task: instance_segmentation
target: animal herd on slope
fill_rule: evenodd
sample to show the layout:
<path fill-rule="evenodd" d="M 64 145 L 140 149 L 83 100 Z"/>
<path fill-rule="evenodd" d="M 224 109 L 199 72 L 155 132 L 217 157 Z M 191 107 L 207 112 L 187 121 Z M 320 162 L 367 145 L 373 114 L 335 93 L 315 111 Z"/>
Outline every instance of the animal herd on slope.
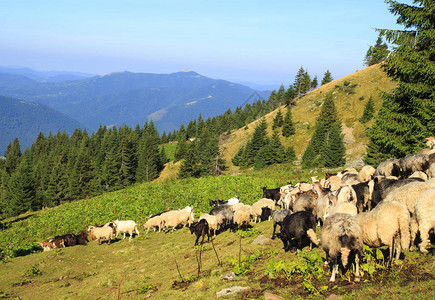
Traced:
<path fill-rule="evenodd" d="M 325 264 L 332 263 L 332 273 L 330 281 L 334 281 L 338 271 L 339 258 L 344 267 L 348 266 L 350 254 L 355 253 L 355 281 L 360 281 L 359 262 L 363 254 L 363 244 L 373 247 L 388 246 L 390 254 L 388 264 L 399 259 L 403 249 L 414 250 L 414 243 L 419 232 L 419 250 L 425 254 L 429 241 L 429 233 L 435 229 L 435 150 L 426 149 L 419 153 L 410 154 L 400 159 L 390 158 L 379 164 L 376 168 L 366 165 L 359 172 L 351 168 L 335 174 L 326 173 L 324 179 L 312 178 L 312 183 L 301 182 L 272 189 L 263 188 L 263 197 L 252 205 L 242 204 L 237 197 L 225 201 L 219 200 L 210 200 L 211 211 L 200 216 L 198 221 L 194 223 L 193 207 L 188 206 L 182 209 L 165 211 L 150 216 L 144 227 L 147 234 L 151 228 L 160 231 L 173 231 L 180 227 L 189 226 L 192 234 L 196 235 L 195 246 L 202 237 L 201 243 L 220 232 L 227 229 L 234 231 L 247 228 L 252 220 L 254 223 L 269 219 L 273 221 L 272 240 L 276 235 L 276 226 L 280 225 L 280 235 L 285 251 L 301 250 L 308 241 L 311 250 L 312 244 L 322 247 L 326 254 Z M 109 244 L 112 239 L 121 233 L 130 235 L 131 241 L 133 234 L 140 235 L 135 222 L 115 220 L 102 226 L 89 226 L 77 236 L 71 234 L 57 237 L 40 243 L 44 251 L 86 243 L 88 234 L 90 239 L 107 239 Z M 320 240 L 316 235 L 316 226 L 322 226 Z"/>

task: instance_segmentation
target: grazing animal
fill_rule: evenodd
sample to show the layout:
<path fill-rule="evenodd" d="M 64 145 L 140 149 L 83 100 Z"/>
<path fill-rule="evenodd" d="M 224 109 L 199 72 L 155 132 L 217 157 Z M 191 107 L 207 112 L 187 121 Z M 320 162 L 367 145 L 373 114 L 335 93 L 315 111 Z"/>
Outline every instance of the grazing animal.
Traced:
<path fill-rule="evenodd" d="M 210 236 L 212 229 L 213 231 L 213 236 L 216 236 L 216 233 L 219 228 L 220 223 L 223 221 L 223 217 L 220 215 L 217 216 L 208 214 L 204 214 L 200 216 L 199 221 L 200 221 L 204 219 L 207 221 L 208 225 L 208 233 Z"/>
<path fill-rule="evenodd" d="M 260 221 L 264 221 L 269 220 L 272 214 L 272 209 L 269 207 L 262 207 L 262 212 L 260 217 Z"/>
<path fill-rule="evenodd" d="M 396 179 L 392 179 L 381 177 L 375 177 L 374 180 L 374 188 L 372 197 L 372 201 L 376 204 L 387 197 L 388 194 L 395 189 L 410 183 L 413 182 L 424 182 L 424 180 L 417 178 Z"/>
<path fill-rule="evenodd" d="M 258 217 L 260 217 L 262 213 L 262 208 L 264 207 L 268 207 L 273 210 L 275 208 L 275 204 L 274 200 L 269 199 L 265 198 L 262 198 L 253 204 L 251 207 L 250 215 L 254 218 L 254 223 L 256 223 Z"/>
<path fill-rule="evenodd" d="M 206 234 L 208 238 L 208 242 L 210 240 L 210 236 L 209 227 L 208 223 L 206 219 L 200 219 L 198 223 L 190 227 L 191 234 L 195 233 L 196 237 L 195 244 L 195 246 L 198 245 L 198 241 L 201 236 L 202 238 L 201 244 L 203 244 L 205 236 Z"/>
<path fill-rule="evenodd" d="M 415 212 L 412 218 L 411 223 L 411 250 L 413 250 L 414 242 L 416 235 L 419 230 L 420 233 L 421 243 L 419 244 L 419 248 L 422 253 L 427 253 L 426 247 L 427 247 L 429 236 L 429 231 L 434 230 L 435 228 L 435 188 L 431 188 L 422 193 L 418 199 L 415 204 Z"/>
<path fill-rule="evenodd" d="M 57 237 L 54 238 L 48 241 L 44 241 L 39 243 L 41 247 L 42 247 L 44 252 L 47 251 L 49 251 L 56 248 L 64 248 L 66 247 L 64 241 L 62 237 L 57 236 Z"/>
<path fill-rule="evenodd" d="M 76 236 L 76 244 L 81 245 L 87 245 L 87 242 L 89 242 L 88 237 L 88 232 L 85 230 L 84 230 L 77 235 Z"/>
<path fill-rule="evenodd" d="M 394 252 L 396 252 L 395 259 L 399 259 L 402 249 L 408 249 L 410 242 L 410 230 L 409 232 L 410 216 L 408 210 L 405 205 L 395 201 L 388 202 L 382 201 L 374 209 L 369 212 L 365 212 L 357 214 L 357 218 L 361 227 L 362 239 L 365 244 L 371 247 L 379 247 L 385 245 L 389 247 L 390 254 L 388 264 L 392 263 L 394 256 Z"/>
<path fill-rule="evenodd" d="M 193 211 L 191 207 L 187 207 L 181 210 L 173 210 L 166 213 L 162 215 L 162 217 L 164 225 L 164 229 L 165 231 L 170 227 L 172 227 L 172 233 L 178 226 L 183 225 L 183 227 L 185 227 L 187 223 L 189 227 L 194 221 Z"/>
<path fill-rule="evenodd" d="M 280 200 L 281 196 L 280 188 L 281 187 L 272 189 L 268 189 L 265 187 L 262 188 L 263 192 L 263 198 L 271 199 L 272 200 L 276 203 Z"/>
<path fill-rule="evenodd" d="M 318 242 L 315 231 L 315 219 L 313 214 L 309 212 L 305 211 L 299 211 L 285 217 L 281 229 L 281 239 L 284 245 L 284 249 L 286 252 L 295 248 L 294 242 L 296 242 L 296 249 L 302 249 L 302 239 L 308 237 L 310 241 L 310 251 L 312 248 L 312 244 L 318 245 Z"/>
<path fill-rule="evenodd" d="M 275 234 L 277 225 L 280 225 L 281 231 L 282 229 L 284 218 L 292 214 L 292 211 L 288 209 L 279 209 L 281 210 L 276 210 L 272 211 L 273 229 L 272 239 L 275 239 Z"/>
<path fill-rule="evenodd" d="M 159 233 L 163 227 L 164 224 L 163 219 L 161 215 L 160 215 L 150 218 L 144 225 L 144 231 L 145 229 L 147 230 L 146 234 L 148 234 L 150 228 L 153 228 L 155 232 L 157 226 L 159 230 Z"/>
<path fill-rule="evenodd" d="M 412 153 L 414 154 L 409 154 L 399 160 L 400 170 L 400 174 L 403 178 L 407 178 L 408 177 L 413 173 L 417 171 L 425 172 L 429 167 L 430 165 L 429 159 L 429 155 L 428 154 L 420 153 Z"/>
<path fill-rule="evenodd" d="M 376 170 L 375 168 L 369 165 L 364 165 L 361 170 L 358 174 L 358 181 L 363 182 L 369 181 L 373 179 L 373 176 Z"/>
<path fill-rule="evenodd" d="M 372 199 L 374 187 L 374 182 L 375 181 L 371 180 L 370 181 L 360 182 L 361 183 L 351 185 L 350 187 L 354 196 L 356 199 L 356 204 L 358 211 L 359 212 L 368 211 L 366 210 L 371 210 L 372 206 Z"/>
<path fill-rule="evenodd" d="M 396 201 L 404 204 L 407 208 L 411 215 L 414 213 L 414 208 L 417 201 L 423 192 L 427 190 L 435 187 L 435 178 L 427 181 L 421 182 L 412 182 L 397 188 L 393 189 L 387 196 L 384 200 L 384 202 Z"/>
<path fill-rule="evenodd" d="M 363 253 L 363 245 L 361 237 L 361 229 L 360 224 L 356 218 L 348 214 L 337 213 L 327 218 L 326 219 L 323 225 L 321 237 L 322 247 L 326 254 L 326 258 L 325 265 L 331 260 L 333 265 L 332 269 L 332 273 L 330 278 L 330 282 L 334 282 L 338 269 L 339 256 L 341 255 L 341 260 L 343 267 L 347 266 L 350 253 L 353 251 L 355 254 L 355 281 L 360 282 L 359 260 Z"/>
<path fill-rule="evenodd" d="M 139 232 L 137 229 L 137 224 L 132 220 L 121 221 L 117 219 L 118 220 L 113 221 L 113 223 L 115 226 L 116 234 L 116 238 L 118 237 L 119 233 L 123 233 L 123 239 L 125 239 L 126 232 L 127 233 L 128 233 L 130 237 L 129 236 L 129 241 L 133 240 L 132 239 L 133 233 L 136 233 L 139 237 Z"/>
<path fill-rule="evenodd" d="M 233 231 L 237 231 L 237 228 L 242 228 L 240 229 L 246 228 L 249 224 L 250 220 L 250 216 L 251 206 L 249 205 L 244 205 L 236 209 L 234 212 L 233 219 Z"/>
<path fill-rule="evenodd" d="M 113 238 L 113 228 L 109 226 L 97 227 L 93 226 L 89 226 L 87 229 L 88 233 L 89 232 L 97 239 L 99 246 L 101 243 L 101 239 L 107 239 L 108 241 L 108 245 L 110 245 L 110 243 Z"/>
<path fill-rule="evenodd" d="M 308 211 L 316 215 L 316 205 L 317 201 L 315 197 L 309 194 L 301 194 L 300 196 L 296 198 L 292 206 L 293 210 L 293 212 L 304 211 Z"/>
<path fill-rule="evenodd" d="M 209 200 L 209 205 L 212 207 L 221 206 L 219 205 L 224 205 L 228 204 L 228 201 L 226 201 L 217 199 L 215 200 Z"/>
<path fill-rule="evenodd" d="M 373 177 L 382 176 L 388 177 L 389 176 L 394 176 L 398 177 L 400 174 L 400 167 L 399 160 L 395 158 L 388 158 L 380 163 L 377 167 L 374 174 L 373 173 Z"/>

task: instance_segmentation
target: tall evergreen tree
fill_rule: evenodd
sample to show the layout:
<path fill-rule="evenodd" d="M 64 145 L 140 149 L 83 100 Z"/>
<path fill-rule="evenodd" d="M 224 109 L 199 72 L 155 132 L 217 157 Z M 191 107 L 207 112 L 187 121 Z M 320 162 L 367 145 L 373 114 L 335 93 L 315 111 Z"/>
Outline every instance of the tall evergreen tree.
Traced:
<path fill-rule="evenodd" d="M 372 119 L 374 115 L 374 101 L 372 97 L 370 97 L 364 108 L 363 116 L 360 118 L 360 122 L 364 124 L 365 123 L 366 123 Z"/>
<path fill-rule="evenodd" d="M 385 156 L 402 157 L 407 154 L 416 152 L 424 147 L 425 138 L 432 135 L 435 131 L 435 33 L 435 23 L 433 19 L 435 7 L 435 1 L 416 0 L 413 5 L 404 4 L 389 0 L 388 3 L 393 14 L 398 16 L 397 23 L 404 26 L 406 30 L 377 29 L 379 33 L 386 38 L 387 42 L 394 44 L 394 51 L 390 53 L 382 66 L 387 75 L 398 82 L 398 87 L 389 93 L 383 93 L 383 104 L 375 119 L 375 123 L 369 131 L 368 135 L 370 140 L 367 149 L 366 163 L 378 164 Z"/>
<path fill-rule="evenodd" d="M 295 105 L 296 101 L 295 100 L 297 96 L 297 92 L 293 85 L 289 85 L 289 87 L 286 91 L 285 96 L 285 100 L 284 104 L 287 106 L 291 106 Z"/>
<path fill-rule="evenodd" d="M 341 162 L 343 154 L 341 151 L 344 147 L 343 139 L 341 134 L 341 122 L 338 117 L 332 93 L 328 93 L 322 106 L 321 112 L 320 113 L 316 120 L 315 130 L 311 139 L 303 155 L 303 161 L 302 166 L 306 168 L 318 166 L 323 166 L 332 164 L 331 161 Z M 330 149 L 338 150 L 336 152 Z"/>
<path fill-rule="evenodd" d="M 158 146 L 159 140 L 158 133 L 152 121 L 151 120 L 146 128 L 141 140 L 138 153 L 138 166 L 136 176 L 137 181 L 152 181 L 158 177 L 163 166 L 160 160 L 160 151 Z"/>
<path fill-rule="evenodd" d="M 345 163 L 345 155 L 346 149 L 344 145 L 343 136 L 341 129 L 341 124 L 336 123 L 331 126 L 329 133 L 326 147 L 324 157 L 324 166 L 328 168 L 334 168 L 343 166 Z"/>
<path fill-rule="evenodd" d="M 4 155 L 6 159 L 5 165 L 5 169 L 8 174 L 12 174 L 15 170 L 20 162 L 21 153 L 21 149 L 20 144 L 18 138 L 15 138 L 12 144 L 9 143 L 9 144 L 6 151 L 5 150 L 5 155 Z"/>
<path fill-rule="evenodd" d="M 281 142 L 280 137 L 278 130 L 274 130 L 271 138 L 270 145 L 271 149 L 270 154 L 270 164 L 276 164 L 283 163 L 285 160 L 285 149 Z"/>
<path fill-rule="evenodd" d="M 376 43 L 374 46 L 370 46 L 367 52 L 364 59 L 364 63 L 368 66 L 370 66 L 381 62 L 385 60 L 388 55 L 388 47 L 386 43 L 382 41 L 382 37 L 380 34 L 377 39 Z"/>
<path fill-rule="evenodd" d="M 328 69 L 324 74 L 324 76 L 321 82 L 321 85 L 323 85 L 332 81 L 333 79 L 331 72 Z"/>
<path fill-rule="evenodd" d="M 281 110 L 278 110 L 278 111 L 274 119 L 273 120 L 272 129 L 274 129 L 282 127 L 284 121 L 283 118 Z"/>
<path fill-rule="evenodd" d="M 292 121 L 292 116 L 291 107 L 289 106 L 288 105 L 287 110 L 286 115 L 285 115 L 282 128 L 282 134 L 284 137 L 288 137 L 294 134 L 295 134 L 295 130 L 293 120 Z"/>

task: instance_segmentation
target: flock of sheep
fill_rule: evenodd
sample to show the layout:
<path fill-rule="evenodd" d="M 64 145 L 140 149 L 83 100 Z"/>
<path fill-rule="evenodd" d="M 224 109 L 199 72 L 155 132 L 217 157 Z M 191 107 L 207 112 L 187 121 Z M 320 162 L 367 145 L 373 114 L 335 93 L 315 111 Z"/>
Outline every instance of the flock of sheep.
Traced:
<path fill-rule="evenodd" d="M 147 233 L 152 228 L 159 231 L 174 230 L 178 227 L 189 226 L 192 234 L 196 235 L 195 246 L 201 238 L 215 236 L 218 231 L 230 228 L 234 231 L 247 228 L 252 220 L 254 222 L 273 219 L 273 230 L 272 239 L 274 239 L 277 225 L 281 226 L 280 235 L 285 251 L 299 249 L 308 241 L 311 249 L 312 244 L 321 245 L 326 254 L 325 264 L 331 262 L 333 267 L 330 281 L 334 281 L 338 271 L 339 259 L 346 268 L 351 253 L 355 253 L 355 281 L 360 281 L 359 262 L 363 253 L 363 244 L 373 247 L 389 246 L 389 263 L 400 258 L 401 250 L 408 249 L 413 250 L 417 232 L 420 236 L 419 250 L 424 253 L 428 245 L 429 233 L 435 229 L 435 151 L 409 154 L 401 159 L 388 159 L 379 164 L 376 169 L 366 165 L 358 172 L 354 169 L 348 169 L 336 174 L 326 173 L 325 179 L 312 178 L 312 183 L 301 182 L 294 185 L 290 184 L 274 189 L 263 188 L 263 198 L 251 205 L 242 204 L 238 198 L 232 198 L 227 201 L 216 200 L 210 201 L 211 211 L 200 216 L 198 222 L 194 223 L 193 207 L 188 206 L 182 209 L 166 211 L 150 216 L 144 227 Z M 100 227 L 91 226 L 86 229 L 90 237 L 98 240 L 107 239 L 109 244 L 114 234 L 129 233 L 131 241 L 133 234 L 139 235 L 135 221 L 116 220 Z M 316 234 L 316 226 L 322 226 L 320 240 Z"/>
<path fill-rule="evenodd" d="M 363 244 L 373 247 L 388 246 L 390 254 L 388 264 L 400 258 L 401 251 L 407 249 L 413 250 L 417 233 L 421 234 L 419 248 L 422 253 L 427 252 L 429 233 L 435 228 L 435 152 L 417 153 L 408 155 L 401 159 L 388 159 L 379 164 L 376 169 L 366 165 L 358 172 L 354 169 L 348 169 L 336 174 L 327 173 L 324 179 L 313 178 L 313 183 L 301 182 L 295 185 L 291 184 L 274 189 L 263 188 L 263 198 L 251 205 L 240 203 L 238 198 L 233 198 L 227 201 L 210 201 L 212 208 L 210 212 L 201 216 L 196 224 L 194 222 L 192 207 L 151 215 L 144 227 L 148 232 L 150 228 L 161 230 L 189 225 L 191 232 L 196 234 L 196 246 L 200 237 L 216 235 L 219 230 L 229 228 L 233 230 L 246 228 L 251 221 L 273 219 L 273 240 L 277 225 L 281 227 L 280 237 L 286 251 L 303 248 L 304 242 L 309 241 L 310 246 L 320 244 L 327 256 L 325 264 L 331 262 L 333 266 L 330 281 L 334 281 L 338 271 L 339 259 L 345 268 L 351 253 L 355 253 L 355 281 L 360 281 L 359 262 L 363 253 Z M 320 240 L 316 235 L 316 226 L 322 226 Z"/>

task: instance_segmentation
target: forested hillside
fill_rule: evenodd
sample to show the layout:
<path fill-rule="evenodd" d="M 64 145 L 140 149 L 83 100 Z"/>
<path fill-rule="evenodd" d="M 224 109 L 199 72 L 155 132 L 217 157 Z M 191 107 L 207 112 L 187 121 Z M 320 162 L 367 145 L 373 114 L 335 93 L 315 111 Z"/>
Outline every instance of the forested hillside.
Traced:
<path fill-rule="evenodd" d="M 61 131 L 65 131 L 69 136 L 73 133 L 75 129 L 84 126 L 77 121 L 66 115 L 56 111 L 44 105 L 36 103 L 0 96 L 0 156 L 2 156 L 11 142 L 18 137 L 23 150 L 31 146 L 40 132 L 48 136 L 50 132 L 55 133 Z"/>

